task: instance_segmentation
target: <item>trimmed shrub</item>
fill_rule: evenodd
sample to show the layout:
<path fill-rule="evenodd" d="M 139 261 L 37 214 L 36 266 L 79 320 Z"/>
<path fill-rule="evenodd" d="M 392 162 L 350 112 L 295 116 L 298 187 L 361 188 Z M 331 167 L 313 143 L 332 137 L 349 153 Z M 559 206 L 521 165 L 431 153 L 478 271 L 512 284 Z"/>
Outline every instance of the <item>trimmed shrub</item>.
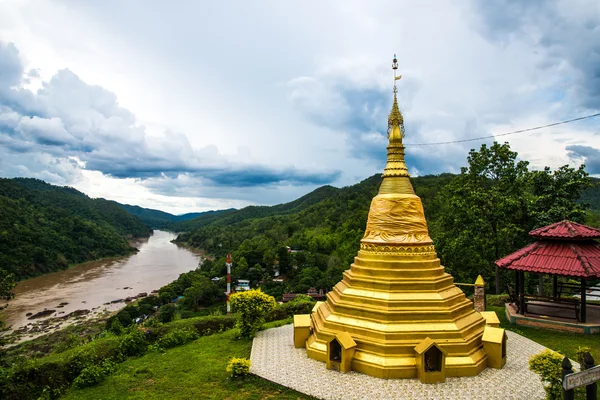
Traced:
<path fill-rule="evenodd" d="M 294 315 L 299 314 L 310 314 L 313 308 L 316 303 L 313 299 L 308 296 L 303 295 L 300 299 L 295 298 L 295 299 L 287 303 L 279 304 L 276 305 L 275 309 L 266 316 L 266 322 L 285 319 Z M 309 299 L 305 299 L 305 297 Z"/>
<path fill-rule="evenodd" d="M 231 378 L 235 378 L 247 375 L 250 373 L 250 369 L 251 363 L 249 359 L 243 358 L 232 358 L 229 362 L 226 368 L 226 371 L 231 373 Z"/>
<path fill-rule="evenodd" d="M 259 290 L 251 290 L 235 293 L 230 296 L 230 302 L 233 311 L 238 313 L 238 319 L 236 325 L 240 330 L 241 337 L 253 337 L 265 321 L 266 316 L 274 310 L 276 305 L 275 299 Z"/>
<path fill-rule="evenodd" d="M 547 384 L 544 388 L 546 392 L 546 398 L 549 400 L 558 400 L 562 399 L 562 363 L 564 356 L 560 353 L 549 350 L 546 350 L 531 357 L 529 361 L 529 369 L 540 375 L 543 381 Z"/>

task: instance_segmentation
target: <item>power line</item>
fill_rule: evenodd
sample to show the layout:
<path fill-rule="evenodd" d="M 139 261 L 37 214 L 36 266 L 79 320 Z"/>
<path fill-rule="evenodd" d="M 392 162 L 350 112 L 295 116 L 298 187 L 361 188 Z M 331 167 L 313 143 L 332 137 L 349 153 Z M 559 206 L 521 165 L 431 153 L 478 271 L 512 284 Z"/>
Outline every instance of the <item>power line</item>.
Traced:
<path fill-rule="evenodd" d="M 510 135 L 537 130 L 550 127 L 582 120 L 600 116 L 600 112 L 595 114 L 589 115 L 576 118 L 553 123 L 541 126 L 514 131 L 500 134 L 460 140 L 442 142 L 426 143 L 406 143 L 405 146 L 425 146 L 438 145 L 458 143 L 474 141 L 485 139 L 498 137 Z"/>

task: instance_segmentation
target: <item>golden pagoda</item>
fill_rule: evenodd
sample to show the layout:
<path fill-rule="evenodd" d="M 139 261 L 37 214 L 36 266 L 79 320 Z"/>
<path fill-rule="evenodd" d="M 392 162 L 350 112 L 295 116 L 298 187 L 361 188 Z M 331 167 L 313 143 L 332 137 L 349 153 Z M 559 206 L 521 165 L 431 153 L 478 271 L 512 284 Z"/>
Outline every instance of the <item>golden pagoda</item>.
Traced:
<path fill-rule="evenodd" d="M 484 352 L 482 339 L 487 321 L 477 312 L 461 290 L 454 285 L 453 277 L 444 271 L 430 238 L 421 200 L 414 192 L 404 157 L 404 122 L 396 99 L 397 60 L 394 55 L 394 99 L 388 122 L 387 162 L 378 194 L 372 200 L 365 232 L 358 254 L 350 268 L 344 272 L 342 280 L 327 295 L 326 301 L 317 303 L 310 316 L 299 316 L 295 325 L 295 342 L 305 348 L 309 357 L 326 363 L 327 367 L 345 372 L 352 370 L 383 378 L 420 378 L 424 383 L 444 381 L 446 376 L 468 376 L 477 375 L 488 366 L 488 355 Z M 498 366 L 505 358 L 505 334 L 500 344 L 502 352 Z"/>

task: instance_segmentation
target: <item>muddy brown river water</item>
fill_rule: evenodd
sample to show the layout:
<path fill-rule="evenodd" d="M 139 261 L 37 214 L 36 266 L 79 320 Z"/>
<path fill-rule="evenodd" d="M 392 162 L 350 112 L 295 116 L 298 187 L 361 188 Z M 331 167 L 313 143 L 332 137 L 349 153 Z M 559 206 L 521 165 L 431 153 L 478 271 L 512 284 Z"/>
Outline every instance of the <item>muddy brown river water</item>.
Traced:
<path fill-rule="evenodd" d="M 35 314 L 44 310 L 57 310 L 47 318 L 65 315 L 77 310 L 91 310 L 90 314 L 97 314 L 105 310 L 114 310 L 125 306 L 124 301 L 108 306 L 104 304 L 115 300 L 135 296 L 142 292 L 149 293 L 174 280 L 182 273 L 195 269 L 202 257 L 185 248 L 170 243 L 177 235 L 170 232 L 156 230 L 150 238 L 135 242 L 134 246 L 140 249 L 138 253 L 122 258 L 90 262 L 78 265 L 68 270 L 53 273 L 19 282 L 14 291 L 16 297 L 9 302 L 9 307 L 2 312 L 4 319 L 13 331 L 35 321 L 28 320 L 26 314 L 31 313 Z M 60 307 L 60 303 L 69 303 Z"/>

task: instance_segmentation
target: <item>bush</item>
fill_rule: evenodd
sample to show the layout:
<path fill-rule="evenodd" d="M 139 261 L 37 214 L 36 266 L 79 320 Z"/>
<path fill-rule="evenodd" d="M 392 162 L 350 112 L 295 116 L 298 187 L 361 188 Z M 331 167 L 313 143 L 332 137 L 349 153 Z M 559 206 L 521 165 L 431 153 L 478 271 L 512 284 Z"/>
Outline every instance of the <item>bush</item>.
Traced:
<path fill-rule="evenodd" d="M 502 293 L 504 294 L 494 295 L 486 295 L 486 300 L 487 306 L 502 307 L 508 302 L 510 301 L 510 298 L 508 294 Z"/>
<path fill-rule="evenodd" d="M 236 325 L 240 330 L 241 337 L 253 337 L 265 321 L 265 317 L 272 312 L 276 305 L 275 299 L 259 290 L 251 290 L 235 293 L 230 296 L 230 302 L 233 311 L 238 313 L 238 319 Z"/>
<path fill-rule="evenodd" d="M 80 374 L 73 382 L 74 386 L 78 388 L 82 388 L 95 385 L 101 382 L 116 369 L 116 363 L 110 360 L 104 360 L 101 364 L 97 365 L 91 365 L 83 369 Z"/>
<path fill-rule="evenodd" d="M 156 348 L 160 348 L 164 349 L 173 347 L 184 344 L 190 341 L 194 340 L 199 337 L 198 333 L 191 329 L 176 329 L 171 331 L 158 339 L 154 346 Z"/>
<path fill-rule="evenodd" d="M 227 366 L 226 371 L 231 373 L 232 378 L 235 378 L 247 375 L 250 373 L 250 367 L 251 363 L 249 359 L 243 358 L 232 358 L 229 362 Z"/>
<path fill-rule="evenodd" d="M 576 352 L 576 355 L 577 361 L 580 365 L 582 371 L 585 370 L 585 354 L 587 353 L 591 353 L 593 348 L 585 346 L 583 347 L 579 346 Z"/>
<path fill-rule="evenodd" d="M 159 309 L 159 311 L 157 315 L 157 318 L 160 322 L 165 323 L 169 322 L 173 320 L 176 312 L 176 305 L 171 303 L 163 305 Z"/>
<path fill-rule="evenodd" d="M 544 387 L 546 393 L 546 398 L 549 400 L 558 400 L 562 399 L 562 362 L 564 358 L 562 354 L 549 350 L 544 350 L 544 351 L 531 357 L 529 361 L 529 369 L 540 375 L 543 381 L 548 385 Z"/>
<path fill-rule="evenodd" d="M 147 350 L 148 344 L 146 340 L 142 331 L 135 326 L 128 334 L 122 337 L 119 343 L 119 352 L 124 356 L 133 356 L 142 355 Z"/>
<path fill-rule="evenodd" d="M 115 317 L 111 317 L 106 323 L 106 329 L 116 335 L 120 335 L 124 332 L 124 328 L 122 324 L 119 319 Z"/>
<path fill-rule="evenodd" d="M 274 310 L 269 313 L 266 317 L 266 321 L 282 320 L 297 314 L 310 314 L 313 308 L 316 303 L 316 301 L 309 296 L 302 295 L 299 300 L 296 298 L 290 302 L 281 304 L 277 304 Z"/>

